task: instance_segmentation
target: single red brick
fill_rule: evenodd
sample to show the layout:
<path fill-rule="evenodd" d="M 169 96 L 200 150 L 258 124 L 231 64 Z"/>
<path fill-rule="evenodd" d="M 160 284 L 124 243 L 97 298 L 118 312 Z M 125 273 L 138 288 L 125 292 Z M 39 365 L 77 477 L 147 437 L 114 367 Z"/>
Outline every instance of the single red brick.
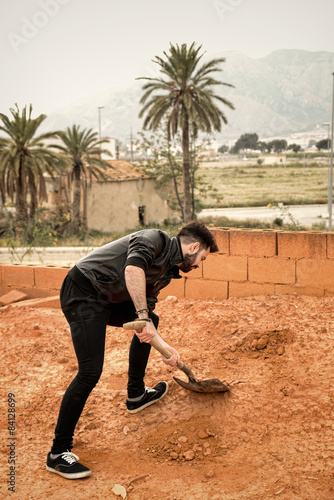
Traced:
<path fill-rule="evenodd" d="M 7 305 L 16 302 L 26 299 L 28 295 L 20 291 L 16 290 L 12 290 L 0 297 L 0 304 L 5 305 Z"/>
<path fill-rule="evenodd" d="M 334 260 L 324 259 L 302 259 L 297 262 L 297 283 L 299 286 L 314 287 L 330 290 L 334 290 Z"/>
<path fill-rule="evenodd" d="M 27 287 L 30 288 L 34 287 L 35 282 L 34 279 L 34 267 L 19 265 L 4 265 L 2 268 L 2 285 L 9 286 L 17 286 L 25 288 Z"/>
<path fill-rule="evenodd" d="M 243 255 L 255 257 L 268 257 L 276 255 L 276 241 L 277 235 L 276 231 L 247 230 L 230 229 L 230 255 Z"/>
<path fill-rule="evenodd" d="M 255 258 L 249 258 L 248 263 L 249 276 L 248 280 L 259 283 L 290 284 L 295 283 L 295 261 L 293 260 L 278 257 L 268 258 Z"/>
<path fill-rule="evenodd" d="M 326 246 L 327 240 L 326 233 L 308 232 L 279 232 L 277 236 L 278 240 L 278 256 L 282 257 L 297 258 L 326 258 Z"/>

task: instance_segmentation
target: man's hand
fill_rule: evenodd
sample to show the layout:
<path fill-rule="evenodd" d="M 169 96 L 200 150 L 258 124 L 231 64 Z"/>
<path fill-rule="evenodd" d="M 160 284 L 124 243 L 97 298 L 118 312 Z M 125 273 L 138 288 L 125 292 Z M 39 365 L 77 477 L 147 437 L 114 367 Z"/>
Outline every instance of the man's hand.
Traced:
<path fill-rule="evenodd" d="M 162 357 L 163 362 L 167 365 L 171 366 L 172 367 L 176 367 L 180 360 L 180 356 L 176 349 L 168 345 L 165 345 L 166 349 L 172 353 L 172 356 L 168 359 L 163 356 Z"/>
<path fill-rule="evenodd" d="M 136 332 L 136 334 L 140 341 L 141 342 L 149 343 L 157 333 L 157 331 L 155 327 L 154 326 L 153 322 L 146 322 L 146 325 L 144 329 L 140 332 Z"/>

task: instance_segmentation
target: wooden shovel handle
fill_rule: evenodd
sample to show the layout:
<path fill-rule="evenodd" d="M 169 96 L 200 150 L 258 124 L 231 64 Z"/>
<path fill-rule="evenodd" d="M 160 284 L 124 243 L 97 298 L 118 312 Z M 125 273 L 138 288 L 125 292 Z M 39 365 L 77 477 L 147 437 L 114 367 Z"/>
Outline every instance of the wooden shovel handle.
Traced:
<path fill-rule="evenodd" d="M 149 343 L 161 354 L 166 358 L 169 359 L 172 355 L 172 353 L 166 348 L 162 345 L 156 337 L 153 337 L 151 341 Z M 126 329 L 133 329 L 137 331 L 137 332 L 141 332 L 144 327 L 145 327 L 147 322 L 142 320 L 135 320 L 135 321 L 123 324 L 123 328 Z M 177 365 L 178 368 L 182 370 L 185 366 L 181 359 Z"/>
<path fill-rule="evenodd" d="M 139 319 L 134 321 L 128 322 L 123 324 L 123 328 L 127 330 L 136 330 L 137 332 L 141 332 L 144 327 L 145 327 L 147 322 L 145 320 L 141 320 Z"/>

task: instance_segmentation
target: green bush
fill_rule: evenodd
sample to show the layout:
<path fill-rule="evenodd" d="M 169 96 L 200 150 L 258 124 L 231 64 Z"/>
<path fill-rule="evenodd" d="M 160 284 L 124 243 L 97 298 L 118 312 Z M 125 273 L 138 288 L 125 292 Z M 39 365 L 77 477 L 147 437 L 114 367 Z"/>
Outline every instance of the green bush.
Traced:
<path fill-rule="evenodd" d="M 17 231 L 15 217 L 9 212 L 2 210 L 0 214 L 0 230 L 1 246 L 7 246 L 11 248 L 22 247 L 37 247 L 56 246 L 59 238 L 61 238 L 69 224 L 70 218 L 68 212 L 62 205 L 53 212 L 41 207 L 37 208 L 35 217 L 24 227 L 23 231 Z"/>

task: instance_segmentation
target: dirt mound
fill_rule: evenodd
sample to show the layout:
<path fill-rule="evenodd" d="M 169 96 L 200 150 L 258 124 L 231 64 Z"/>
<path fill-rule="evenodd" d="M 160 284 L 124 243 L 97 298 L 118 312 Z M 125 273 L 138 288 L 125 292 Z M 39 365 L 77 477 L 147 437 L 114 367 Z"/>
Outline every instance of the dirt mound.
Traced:
<path fill-rule="evenodd" d="M 66 321 L 59 310 L 8 307 L 0 309 L 1 361 L 4 372 L 2 379 L 3 411 L 7 417 L 8 394 L 15 395 L 15 434 L 10 437 L 7 419 L 2 419 L 1 470 L 3 479 L 10 473 L 10 442 L 15 442 L 15 491 L 18 499 L 72 498 L 97 499 L 126 497 L 135 500 L 167 499 L 208 500 L 272 499 L 325 500 L 334 499 L 334 469 L 333 350 L 334 298 L 312 299 L 293 296 L 275 296 L 217 301 L 164 300 L 157 305 L 162 336 L 179 350 L 183 359 L 199 380 L 216 377 L 231 387 L 228 393 L 202 394 L 185 390 L 173 381 L 173 375 L 185 378 L 179 370 L 174 371 L 162 364 L 159 353 L 152 352 L 146 378 L 147 386 L 164 379 L 169 382 L 169 392 L 163 400 L 138 414 L 129 415 L 125 408 L 128 348 L 132 333 L 119 328 L 108 327 L 104 370 L 100 381 L 89 398 L 77 428 L 73 451 L 94 471 L 92 477 L 79 481 L 68 481 L 45 470 L 45 460 L 51 444 L 60 402 L 64 391 L 76 371 L 76 361 Z M 1 496 L 6 499 L 9 484 L 2 480 Z"/>
<path fill-rule="evenodd" d="M 252 359 L 259 359 L 257 358 L 267 359 L 283 355 L 285 351 L 285 344 L 292 341 L 291 336 L 286 328 L 281 330 L 271 330 L 251 332 L 244 339 L 234 339 L 233 343 L 230 347 L 226 347 L 222 352 L 224 358 L 230 362 L 235 360 L 241 356 L 245 356 Z M 237 353 L 234 355 L 229 353 Z"/>

